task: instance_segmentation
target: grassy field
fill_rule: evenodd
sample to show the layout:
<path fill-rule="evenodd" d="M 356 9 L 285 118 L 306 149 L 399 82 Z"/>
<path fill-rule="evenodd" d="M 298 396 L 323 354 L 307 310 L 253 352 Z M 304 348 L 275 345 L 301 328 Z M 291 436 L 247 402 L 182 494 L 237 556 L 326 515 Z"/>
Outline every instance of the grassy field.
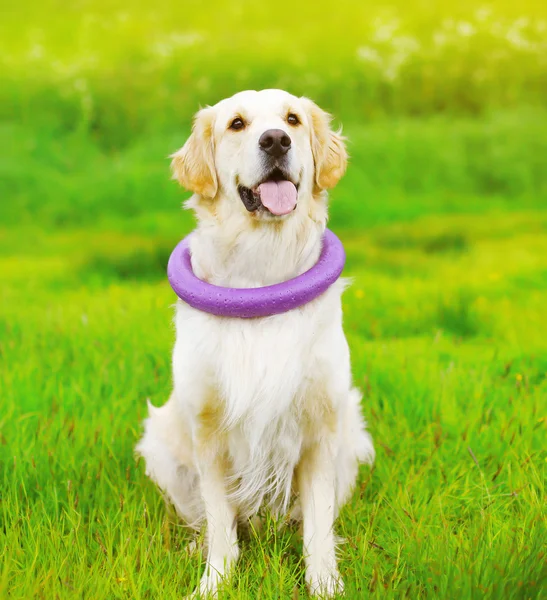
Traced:
<path fill-rule="evenodd" d="M 64 10 L 59 3 L 21 3 L 2 21 L 0 95 L 0 598 L 182 598 L 201 577 L 201 558 L 184 551 L 190 536 L 167 509 L 132 453 L 148 399 L 159 405 L 169 396 L 173 296 L 165 277 L 165 261 L 177 241 L 194 226 L 192 216 L 179 210 L 184 195 L 169 178 L 167 155 L 183 143 L 195 108 L 240 88 L 276 85 L 315 97 L 344 123 L 352 160 L 347 174 L 331 195 L 331 226 L 343 239 L 349 256 L 345 273 L 355 280 L 345 296 L 345 326 L 351 348 L 355 381 L 364 393 L 363 405 L 378 452 L 374 469 L 363 468 L 354 495 L 338 521 L 338 532 L 348 540 L 339 550 L 347 598 L 448 598 L 537 599 L 547 596 L 547 324 L 547 111 L 545 101 L 546 8 L 538 3 L 498 3 L 496 10 L 465 1 L 459 8 L 374 4 L 367 9 L 345 0 L 329 21 L 318 4 L 307 29 L 299 26 L 307 11 L 281 2 L 273 17 L 260 5 L 237 0 L 216 17 L 217 1 L 205 15 L 196 4 L 163 3 L 153 11 L 137 1 L 132 7 L 95 2 Z M 247 536 L 232 585 L 221 596 L 234 599 L 305 599 L 300 534 L 269 521 L 262 533 Z M 327 21 L 336 33 L 336 49 L 326 52 L 321 46 Z"/>

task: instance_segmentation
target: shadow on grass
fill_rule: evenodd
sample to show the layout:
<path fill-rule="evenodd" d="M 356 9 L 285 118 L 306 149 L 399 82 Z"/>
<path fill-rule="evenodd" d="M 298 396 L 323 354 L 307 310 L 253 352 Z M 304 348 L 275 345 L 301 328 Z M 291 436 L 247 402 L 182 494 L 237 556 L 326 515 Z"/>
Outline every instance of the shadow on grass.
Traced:
<path fill-rule="evenodd" d="M 434 235 L 425 235 L 423 236 L 409 235 L 402 232 L 399 234 L 390 234 L 379 237 L 376 241 L 380 247 L 394 250 L 403 249 L 417 249 L 429 254 L 460 253 L 468 250 L 469 246 L 469 242 L 467 236 L 460 232 L 445 232 Z"/>
<path fill-rule="evenodd" d="M 149 248 L 138 248 L 128 252 L 116 254 L 99 254 L 92 257 L 85 262 L 81 269 L 81 276 L 86 277 L 99 276 L 102 280 L 109 281 L 113 279 L 124 281 L 134 280 L 151 281 L 156 281 L 166 278 L 167 261 L 177 242 L 170 242 Z"/>
<path fill-rule="evenodd" d="M 484 325 L 476 312 L 473 308 L 473 299 L 469 293 L 461 290 L 455 297 L 448 299 L 441 299 L 437 308 L 436 321 L 439 328 L 462 338 L 469 338 L 478 335 Z"/>

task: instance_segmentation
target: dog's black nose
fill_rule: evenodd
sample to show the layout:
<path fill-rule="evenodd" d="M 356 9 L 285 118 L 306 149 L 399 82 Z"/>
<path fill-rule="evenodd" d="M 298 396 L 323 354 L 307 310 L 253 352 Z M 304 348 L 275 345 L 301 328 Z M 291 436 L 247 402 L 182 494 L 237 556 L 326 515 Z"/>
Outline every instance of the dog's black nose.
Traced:
<path fill-rule="evenodd" d="M 287 153 L 291 146 L 291 139 L 285 132 L 279 129 L 271 129 L 264 132 L 259 139 L 259 147 L 271 156 L 278 158 Z"/>

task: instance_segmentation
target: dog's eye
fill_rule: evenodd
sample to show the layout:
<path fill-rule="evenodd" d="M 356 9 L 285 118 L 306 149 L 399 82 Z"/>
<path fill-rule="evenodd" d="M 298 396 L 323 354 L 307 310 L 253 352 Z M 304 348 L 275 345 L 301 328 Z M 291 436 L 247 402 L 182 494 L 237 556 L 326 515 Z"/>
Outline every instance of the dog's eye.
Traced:
<path fill-rule="evenodd" d="M 298 116 L 293 113 L 289 113 L 287 117 L 287 122 L 291 125 L 295 126 L 299 124 L 300 122 Z"/>
<path fill-rule="evenodd" d="M 229 128 L 233 130 L 240 130 L 244 128 L 245 124 L 243 120 L 239 117 L 233 120 L 230 124 Z"/>

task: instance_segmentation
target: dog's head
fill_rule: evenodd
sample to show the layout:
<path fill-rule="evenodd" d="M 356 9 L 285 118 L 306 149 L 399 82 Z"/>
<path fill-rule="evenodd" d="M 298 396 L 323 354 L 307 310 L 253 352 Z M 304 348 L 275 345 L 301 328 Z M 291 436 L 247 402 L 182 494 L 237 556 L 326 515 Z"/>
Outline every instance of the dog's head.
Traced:
<path fill-rule="evenodd" d="M 214 203 L 222 202 L 226 210 L 238 210 L 256 219 L 267 220 L 279 220 L 308 209 L 311 202 L 321 191 L 334 187 L 345 171 L 347 158 L 343 137 L 330 129 L 330 116 L 307 98 L 298 98 L 279 89 L 241 92 L 210 107 L 200 110 L 196 115 L 191 136 L 183 147 L 173 155 L 172 165 L 175 176 L 183 186 L 196 194 L 194 204 L 205 203 L 211 207 Z"/>

